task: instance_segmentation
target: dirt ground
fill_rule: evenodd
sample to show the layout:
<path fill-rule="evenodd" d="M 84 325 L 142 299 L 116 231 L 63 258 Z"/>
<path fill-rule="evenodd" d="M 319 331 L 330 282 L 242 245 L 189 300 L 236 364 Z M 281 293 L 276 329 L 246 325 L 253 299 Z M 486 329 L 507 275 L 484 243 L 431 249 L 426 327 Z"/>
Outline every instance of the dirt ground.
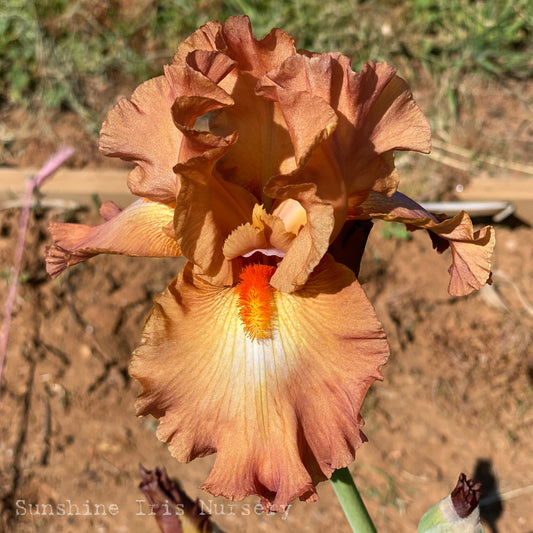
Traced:
<path fill-rule="evenodd" d="M 142 259 L 108 256 L 98 257 L 63 274 L 57 281 L 48 278 L 44 269 L 44 250 L 51 243 L 46 230 L 49 219 L 97 223 L 96 207 L 89 204 L 82 210 L 70 214 L 60 209 L 33 210 L 0 395 L 0 530 L 7 532 L 154 532 L 159 531 L 139 488 L 138 464 L 163 467 L 212 513 L 216 523 L 227 532 L 280 531 L 350 531 L 328 482 L 319 486 L 319 501 L 313 505 L 296 502 L 285 515 L 266 516 L 255 513 L 256 497 L 234 504 L 199 490 L 213 462 L 212 456 L 183 466 L 173 459 L 154 434 L 156 423 L 151 419 L 136 419 L 133 405 L 139 387 L 126 375 L 130 353 L 136 345 L 153 297 L 162 290 L 183 265 L 180 259 Z M 437 256 L 423 231 L 413 234 L 411 239 L 389 238 L 381 222 L 372 230 L 360 277 L 388 333 L 392 355 L 384 370 L 384 382 L 374 385 L 364 405 L 368 443 L 362 447 L 351 469 L 379 532 L 412 533 L 424 511 L 452 489 L 461 471 L 485 484 L 481 510 L 487 533 L 533 533 L 533 240 L 530 226 L 498 224 L 493 286 L 465 298 L 450 298 L 446 292 L 450 255 Z M 6 295 L 20 212 L 10 209 L 0 211 L 0 295 Z M 527 154 L 532 139 L 530 126 L 506 130 L 522 137 L 518 158 Z M 502 124 L 502 113 L 480 113 L 479 129 Z M 470 123 L 455 133 L 455 141 L 474 149 L 476 144 L 464 142 L 474 126 Z M 80 515 L 59 514 L 60 504 L 78 511 Z M 484 94 L 483 107 L 503 105 Z M 437 182 L 439 191 L 453 190 L 453 182 Z M 509 112 L 519 114 L 517 106 L 508 104 Z M 430 187 L 434 171 L 427 173 Z"/>

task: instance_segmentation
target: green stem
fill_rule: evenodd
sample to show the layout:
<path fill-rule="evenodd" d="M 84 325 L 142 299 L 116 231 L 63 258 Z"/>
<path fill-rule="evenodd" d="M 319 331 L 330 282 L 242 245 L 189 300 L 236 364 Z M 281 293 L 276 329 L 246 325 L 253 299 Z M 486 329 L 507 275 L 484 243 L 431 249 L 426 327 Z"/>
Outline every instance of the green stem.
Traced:
<path fill-rule="evenodd" d="M 350 525 L 354 533 L 378 533 L 363 502 L 358 490 L 348 469 L 349 468 L 341 468 L 333 472 L 331 479 L 332 484 L 339 501 Z"/>

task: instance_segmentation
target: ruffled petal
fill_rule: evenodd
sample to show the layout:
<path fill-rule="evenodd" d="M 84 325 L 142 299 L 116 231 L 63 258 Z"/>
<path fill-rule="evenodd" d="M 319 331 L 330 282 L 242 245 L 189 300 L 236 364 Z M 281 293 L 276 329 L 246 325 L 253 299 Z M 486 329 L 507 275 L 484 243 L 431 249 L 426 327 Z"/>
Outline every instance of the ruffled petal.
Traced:
<path fill-rule="evenodd" d="M 303 289 L 293 294 L 273 293 L 273 324 L 270 338 L 252 340 L 246 335 L 238 314 L 238 289 L 216 287 L 194 278 L 190 264 L 157 299 L 130 367 L 130 373 L 143 387 L 136 406 L 139 415 L 151 414 L 160 419 L 157 436 L 169 444 L 170 451 L 178 460 L 185 461 L 217 452 L 215 464 L 203 487 L 212 493 L 239 500 L 250 494 L 258 494 L 278 511 L 295 498 L 309 499 L 314 496 L 316 483 L 329 477 L 335 469 L 346 466 L 353 460 L 355 451 L 365 439 L 360 429 L 363 424 L 359 411 L 366 392 L 375 379 L 382 379 L 379 369 L 386 361 L 388 348 L 384 333 L 366 296 L 350 271 L 327 256 Z"/>
<path fill-rule="evenodd" d="M 299 54 L 285 60 L 277 69 L 267 74 L 261 81 L 260 92 L 278 103 L 286 119 L 300 165 L 310 159 L 297 181 L 309 181 L 310 176 L 317 184 L 319 196 L 339 206 L 337 219 L 342 221 L 346 204 L 346 195 L 372 190 L 388 194 L 395 191 L 398 183 L 392 155 L 392 150 L 410 150 L 430 152 L 430 130 L 428 122 L 414 101 L 406 83 L 395 75 L 396 70 L 384 63 L 366 63 L 360 75 L 351 70 L 348 58 L 339 54 Z M 303 136 L 299 135 L 300 131 L 313 131 L 307 124 L 322 107 L 336 113 L 338 120 L 335 130 L 333 123 L 325 130 L 318 148 Z M 310 98 L 322 104 L 310 106 Z M 337 223 L 336 231 L 340 230 L 342 223 Z"/>
<path fill-rule="evenodd" d="M 189 54 L 197 50 L 201 50 L 210 51 L 224 49 L 225 45 L 221 34 L 222 24 L 218 21 L 211 21 L 200 27 L 184 41 L 180 44 L 174 56 L 173 61 L 174 64 L 184 64 L 186 61 Z"/>
<path fill-rule="evenodd" d="M 165 75 L 150 80 L 140 85 L 135 91 L 130 100 L 122 99 L 109 113 L 101 131 L 99 148 L 106 155 L 135 162 L 137 166 L 129 173 L 128 185 L 133 194 L 166 203 L 175 202 L 179 186 L 173 168 L 178 163 L 200 155 L 194 135 L 188 128 L 192 127 L 198 117 L 208 112 L 233 103 L 231 97 L 205 76 L 189 67 L 176 65 L 165 68 Z"/>
<path fill-rule="evenodd" d="M 54 278 L 67 268 L 102 253 L 152 257 L 181 256 L 181 251 L 173 236 L 172 224 L 174 213 L 174 206 L 139 199 L 122 211 L 112 202 L 105 202 L 101 208 L 101 214 L 106 221 L 98 226 L 91 226 L 79 224 L 51 222 L 49 227 L 54 243 L 47 251 L 46 268 L 49 275 Z"/>
<path fill-rule="evenodd" d="M 209 22 L 200 28 L 185 40 L 179 47 L 173 59 L 174 64 L 182 64 L 189 60 L 189 54 L 198 50 L 205 51 L 220 51 L 238 63 L 239 70 L 250 72 L 254 77 L 259 78 L 277 66 L 287 57 L 295 53 L 294 40 L 285 32 L 277 28 L 273 29 L 268 35 L 261 40 L 257 40 L 253 35 L 249 18 L 243 15 L 228 17 L 224 25 L 217 21 Z"/>
<path fill-rule="evenodd" d="M 231 17 L 220 27 L 202 28 L 180 48 L 174 58 L 175 63 L 185 62 L 215 82 L 233 98 L 235 105 L 227 107 L 212 115 L 210 125 L 212 131 L 224 137 L 238 130 L 239 136 L 235 145 L 219 162 L 218 167 L 224 178 L 250 191 L 256 197 L 256 202 L 264 204 L 268 210 L 270 199 L 263 195 L 263 186 L 271 177 L 294 168 L 294 150 L 282 115 L 278 106 L 256 94 L 255 89 L 257 82 L 264 74 L 295 53 L 294 42 L 288 34 L 276 28 L 260 41 L 253 36 L 249 19 L 244 16 Z M 204 52 L 219 52 L 234 62 L 235 68 L 230 72 L 226 67 L 225 60 Z M 190 49 L 193 44 L 199 47 L 200 52 L 194 52 Z"/>
<path fill-rule="evenodd" d="M 495 244 L 495 234 L 493 226 L 487 226 L 475 232 L 470 218 L 464 211 L 452 218 L 444 220 L 440 219 L 406 196 L 398 192 L 391 197 L 387 197 L 372 192 L 364 203 L 354 206 L 348 218 L 380 218 L 384 220 L 404 223 L 410 230 L 421 229 L 426 229 L 429 233 L 435 249 L 440 253 L 450 246 L 452 253 L 452 264 L 449 271 L 451 277 L 447 292 L 454 296 L 467 295 L 475 290 L 479 290 L 483 285 L 490 281 L 492 252 Z"/>
<path fill-rule="evenodd" d="M 281 63 L 286 58 L 292 55 L 296 52 L 293 38 L 281 29 L 275 28 L 261 40 L 257 40 L 253 35 L 249 18 L 243 15 L 228 18 L 222 28 L 222 32 L 226 46 L 225 53 L 237 62 L 239 70 L 250 73 L 254 78 L 258 79 Z"/>
<path fill-rule="evenodd" d="M 180 177 L 181 187 L 177 200 L 174 222 L 176 237 L 184 256 L 194 263 L 198 274 L 205 276 L 213 283 L 224 285 L 232 285 L 235 280 L 234 265 L 223 256 L 223 245 L 226 238 L 236 227 L 251 220 L 255 197 L 237 185 L 222 179 L 214 169 L 215 165 L 220 158 L 235 143 L 235 136 L 231 136 L 226 139 L 220 139 L 220 147 L 205 151 L 202 156 L 176 166 L 175 170 Z"/>

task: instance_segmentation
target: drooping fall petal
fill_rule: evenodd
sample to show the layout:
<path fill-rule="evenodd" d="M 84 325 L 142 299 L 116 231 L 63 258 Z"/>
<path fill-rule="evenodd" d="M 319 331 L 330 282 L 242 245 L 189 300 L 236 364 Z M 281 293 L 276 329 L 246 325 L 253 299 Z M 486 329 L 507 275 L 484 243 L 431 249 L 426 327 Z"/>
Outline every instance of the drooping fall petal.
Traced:
<path fill-rule="evenodd" d="M 443 221 L 403 194 L 397 192 L 391 198 L 375 193 L 371 193 L 366 201 L 361 204 L 354 206 L 349 217 L 354 219 L 379 218 L 387 221 L 400 222 L 406 225 L 410 229 L 426 229 L 431 236 L 434 246 L 439 253 L 450 247 L 452 252 L 452 264 L 449 271 L 451 277 L 448 289 L 449 293 L 454 296 L 466 295 L 481 288 L 484 284 L 490 281 L 491 267 L 491 259 L 495 241 L 494 230 L 490 225 L 474 232 L 471 218 L 463 211 L 454 217 Z"/>
<path fill-rule="evenodd" d="M 130 374 L 141 383 L 142 391 L 137 403 L 138 415 L 152 414 L 160 420 L 157 436 L 168 444 L 172 454 L 182 462 L 217 451 L 215 465 L 203 487 L 212 493 L 239 500 L 250 494 L 258 494 L 278 510 L 297 497 L 308 499 L 314 497 L 316 483 L 330 476 L 333 471 L 350 463 L 364 438 L 360 430 L 363 423 L 359 411 L 367 389 L 374 380 L 382 378 L 378 369 L 386 362 L 388 349 L 384 333 L 366 296 L 350 271 L 327 256 L 302 290 L 289 295 L 272 290 L 272 322 L 271 335 L 254 341 L 247 335 L 239 314 L 239 293 L 237 288 L 220 288 L 193 277 L 191 265 L 158 297 L 130 366 Z"/>
<path fill-rule="evenodd" d="M 51 222 L 49 227 L 54 243 L 47 252 L 46 261 L 46 268 L 49 275 L 55 278 L 68 267 L 72 266 L 101 253 L 156 257 L 181 256 L 181 251 L 173 236 L 172 223 L 175 209 L 171 206 L 143 199 L 139 199 L 122 211 L 112 202 L 102 203 L 101 212 L 105 222 L 97 226 L 67 223 Z"/>

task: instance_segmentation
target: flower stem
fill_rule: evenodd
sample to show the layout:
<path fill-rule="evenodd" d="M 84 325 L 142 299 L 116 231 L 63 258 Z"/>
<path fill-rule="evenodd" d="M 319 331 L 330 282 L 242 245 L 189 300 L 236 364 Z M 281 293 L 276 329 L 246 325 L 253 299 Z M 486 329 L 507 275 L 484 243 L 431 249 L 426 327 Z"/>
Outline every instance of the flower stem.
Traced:
<path fill-rule="evenodd" d="M 348 469 L 349 468 L 342 468 L 334 471 L 331 477 L 332 484 L 338 499 L 350 525 L 354 533 L 376 533 L 376 529 L 364 504 L 358 490 Z"/>

